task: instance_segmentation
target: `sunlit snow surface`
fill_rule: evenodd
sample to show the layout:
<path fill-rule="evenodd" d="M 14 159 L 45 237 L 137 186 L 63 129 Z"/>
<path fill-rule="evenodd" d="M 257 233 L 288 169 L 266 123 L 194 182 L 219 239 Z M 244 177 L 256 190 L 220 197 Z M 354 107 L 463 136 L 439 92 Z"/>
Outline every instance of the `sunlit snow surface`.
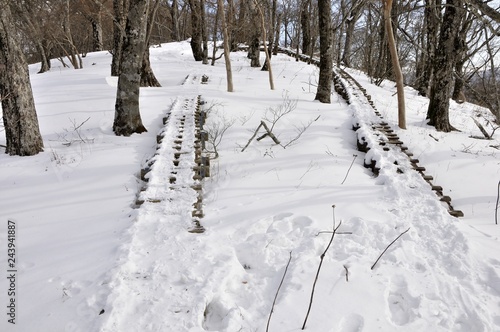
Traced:
<path fill-rule="evenodd" d="M 425 181 L 403 160 L 398 160 L 403 173 L 398 175 L 391 159 L 373 148 L 368 156 L 356 150 L 356 133 L 351 129 L 354 122 L 369 123 L 374 115 L 363 100 L 349 106 L 334 93 L 329 106 L 314 101 L 319 70 L 281 54 L 272 58 L 276 90 L 270 91 L 267 73 L 250 67 L 245 52 L 231 54 L 235 92 L 227 94 L 224 63 L 219 59 L 214 67 L 193 61 L 188 42 L 166 44 L 150 50 L 153 68 L 163 87 L 141 89 L 141 114 L 148 133 L 118 138 L 111 132 L 117 81 L 109 76 L 111 55 L 106 52 L 87 54 L 83 70 L 64 69 L 57 60 L 49 73 L 37 74 L 38 66 L 30 67 L 37 110 L 46 151 L 34 157 L 12 157 L 0 153 L 0 239 L 5 244 L 8 219 L 17 223 L 17 325 L 7 323 L 7 279 L 0 280 L 1 331 L 174 331 L 265 331 L 272 304 L 291 253 L 291 260 L 275 304 L 268 331 L 299 331 L 304 323 L 321 254 L 330 240 L 333 223 L 342 223 L 322 264 L 306 329 L 317 332 L 392 331 L 500 331 L 500 226 L 494 226 L 498 183 L 500 179 L 499 136 L 489 141 L 469 137 L 481 135 L 471 116 L 485 125 L 489 115 L 475 105 L 451 103 L 451 122 L 461 132 L 439 133 L 425 123 L 427 100 L 406 88 L 408 130 L 397 130 L 395 84 L 387 82 L 376 88 L 362 73 L 348 71 L 368 89 L 378 109 L 447 196 L 451 196 L 454 207 L 464 212 L 465 218 L 452 218 Z M 140 190 L 139 171 L 157 150 L 156 135 L 163 130 L 162 120 L 179 99 L 201 95 L 206 107 L 212 106 L 206 129 L 233 123 L 218 147 L 220 158 L 211 162 L 211 177 L 204 180 L 204 234 L 190 234 L 190 211 L 176 209 L 193 198 L 162 191 L 170 199 L 168 204 L 147 203 L 133 209 Z M 312 123 L 299 139 L 284 150 L 267 138 L 252 142 L 245 152 L 241 152 L 268 110 L 282 104 L 285 96 L 298 102 L 295 110 L 278 121 L 273 130 L 283 144 L 295 138 L 299 129 Z M 362 164 L 366 157 L 376 160 L 383 168 L 376 179 Z M 371 266 L 386 247 L 406 229 L 410 229 L 388 249 L 372 271 Z M 0 267 L 7 272 L 7 247 L 3 245 Z M 161 170 L 152 183 L 161 189 Z M 208 85 L 198 82 L 203 74 L 209 77 Z M 3 131 L 0 144 L 6 145 Z"/>

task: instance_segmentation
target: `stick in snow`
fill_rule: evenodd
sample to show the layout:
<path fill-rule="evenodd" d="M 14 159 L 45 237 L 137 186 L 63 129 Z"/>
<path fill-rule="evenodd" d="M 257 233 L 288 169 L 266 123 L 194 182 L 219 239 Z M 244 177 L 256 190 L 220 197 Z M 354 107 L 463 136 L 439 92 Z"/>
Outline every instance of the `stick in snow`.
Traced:
<path fill-rule="evenodd" d="M 344 184 L 344 183 L 346 180 L 353 165 L 355 160 L 356 160 L 357 156 L 357 154 L 353 154 L 354 158 L 349 168 L 343 181 L 342 181 L 341 185 Z"/>
<path fill-rule="evenodd" d="M 407 230 L 402 233 L 394 240 L 390 243 L 380 255 L 375 262 L 371 267 L 372 271 L 373 270 L 375 266 L 382 256 L 389 248 L 392 244 L 396 242 L 399 238 L 410 230 L 410 228 L 407 229 Z"/>
<path fill-rule="evenodd" d="M 261 121 L 261 122 L 257 128 L 254 133 L 245 146 L 242 150 L 241 152 L 244 152 L 247 147 L 249 146 L 252 141 L 256 136 L 260 128 L 262 127 L 266 130 L 266 134 L 263 135 L 256 140 L 260 140 L 267 136 L 271 137 L 276 144 L 278 145 L 281 143 L 271 131 L 264 121 Z"/>
<path fill-rule="evenodd" d="M 498 209 L 500 198 L 500 180 L 498 183 L 497 196 L 497 198 L 495 212 L 495 224 L 498 225 Z"/>
<path fill-rule="evenodd" d="M 278 294 L 285 278 L 290 262 L 292 258 L 292 252 L 290 251 L 289 255 L 290 253 L 289 259 L 285 268 L 285 270 L 282 278 L 276 293 L 273 301 L 270 313 L 268 319 L 266 328 L 266 332 L 268 332 L 269 328 L 269 326 L 272 314 L 274 312 L 274 308 Z"/>
<path fill-rule="evenodd" d="M 304 331 L 308 318 L 312 305 L 315 289 L 316 284 L 319 276 L 320 271 L 322 266 L 323 260 L 328 250 L 332 243 L 337 230 L 341 225 L 342 223 L 341 221 L 338 226 L 334 229 L 330 241 L 325 250 L 320 257 L 320 262 L 313 285 L 310 300 L 309 306 L 307 312 L 302 328 Z M 331 207 L 335 208 L 335 204 Z"/>

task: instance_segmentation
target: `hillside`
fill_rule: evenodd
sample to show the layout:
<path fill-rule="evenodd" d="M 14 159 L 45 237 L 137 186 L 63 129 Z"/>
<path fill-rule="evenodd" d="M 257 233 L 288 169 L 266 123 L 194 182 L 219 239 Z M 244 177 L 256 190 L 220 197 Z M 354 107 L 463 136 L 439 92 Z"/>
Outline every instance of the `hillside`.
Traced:
<path fill-rule="evenodd" d="M 453 218 L 426 181 L 399 152 L 385 152 L 370 129 L 375 113 L 351 86 L 348 90 L 354 101 L 349 105 L 334 92 L 331 105 L 314 102 L 318 69 L 282 54 L 272 58 L 276 90 L 269 90 L 267 73 L 250 67 L 245 52 L 231 54 L 235 93 L 226 93 L 225 67 L 221 59 L 212 67 L 193 61 L 188 42 L 164 44 L 151 49 L 151 63 L 163 87 L 141 89 L 141 114 L 148 133 L 118 138 L 111 131 L 117 80 L 109 76 L 111 55 L 105 52 L 87 54 L 83 70 L 65 69 L 54 59 L 52 71 L 37 76 L 37 66 L 29 67 L 45 150 L 37 156 L 21 158 L 0 154 L 0 195 L 1 243 L 7 239 L 7 220 L 16 223 L 16 326 L 8 323 L 6 314 L 0 322 L 0 331 L 190 331 L 264 331 L 275 300 L 269 331 L 299 331 L 304 323 L 320 259 L 331 239 L 333 227 L 339 227 L 324 257 L 306 327 L 306 331 L 500 331 L 500 226 L 495 225 L 495 210 L 500 172 L 499 133 L 490 141 L 473 138 L 481 135 L 471 116 L 487 126 L 492 117 L 476 105 L 451 103 L 451 123 L 461 132 L 441 133 L 426 125 L 427 100 L 407 87 L 408 130 L 397 129 L 395 86 L 390 82 L 374 87 L 362 73 L 348 70 L 366 89 L 384 119 L 452 201 L 453 207 L 465 213 L 463 218 Z M 220 157 L 211 161 L 210 176 L 202 180 L 203 233 L 188 232 L 196 226 L 188 210 L 194 198 L 191 168 L 174 170 L 167 156 L 177 137 L 191 135 L 195 120 L 191 119 L 192 101 L 199 96 L 208 115 L 204 128 L 211 134 L 226 129 L 217 148 Z M 262 120 L 275 118 L 284 104 L 291 110 L 282 116 L 272 129 L 283 146 L 277 145 L 268 137 L 254 141 L 242 152 Z M 366 154 L 356 149 L 360 133 L 373 148 Z M 0 282 L 2 304 L 7 302 L 8 279 Z M 154 161 L 146 185 L 141 179 L 141 170 Z M 181 159 L 195 154 L 190 144 L 181 146 Z M 373 161 L 380 170 L 377 177 L 363 164 Z M 0 265 L 8 271 L 5 245 Z M 183 132 L 177 132 L 176 120 L 183 121 Z M 379 255 L 401 235 L 373 267 Z M 175 171 L 175 185 L 169 181 Z"/>

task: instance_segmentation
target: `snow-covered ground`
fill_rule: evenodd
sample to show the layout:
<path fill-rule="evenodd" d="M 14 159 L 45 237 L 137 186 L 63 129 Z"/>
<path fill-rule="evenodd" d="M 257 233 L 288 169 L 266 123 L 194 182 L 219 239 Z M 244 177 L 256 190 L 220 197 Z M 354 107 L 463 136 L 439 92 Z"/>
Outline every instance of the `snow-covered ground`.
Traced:
<path fill-rule="evenodd" d="M 391 155 L 374 149 L 367 155 L 356 150 L 356 134 L 352 129 L 353 122 L 369 125 L 374 113 L 362 99 L 348 105 L 334 93 L 330 105 L 313 102 L 318 69 L 280 54 L 272 59 L 276 90 L 269 90 L 267 73 L 250 67 L 244 52 L 231 54 L 235 92 L 227 94 L 224 63 L 221 59 L 212 67 L 193 61 L 188 42 L 164 44 L 150 50 L 153 68 L 163 87 L 141 89 L 141 114 L 148 133 L 118 138 L 111 131 L 117 80 L 109 76 L 111 56 L 106 52 L 87 54 L 84 70 L 63 69 L 56 60 L 50 73 L 36 75 L 37 66 L 30 68 L 45 152 L 33 157 L 13 157 L 0 153 L 0 237 L 3 249 L 0 264 L 5 276 L 0 283 L 1 331 L 176 331 L 265 331 L 275 301 L 268 331 L 300 331 L 305 320 L 320 259 L 330 241 L 334 225 L 340 227 L 324 257 L 306 326 L 307 331 L 500 331 L 500 226 L 495 226 L 495 210 L 500 169 L 499 133 L 490 141 L 469 137 L 481 135 L 471 117 L 486 125 L 489 115 L 472 104 L 451 104 L 451 121 L 461 132 L 439 133 L 424 123 L 428 101 L 407 88 L 408 130 L 397 129 L 395 87 L 390 81 L 377 88 L 362 73 L 349 71 L 367 89 L 379 110 L 438 185 L 442 186 L 455 208 L 464 212 L 465 218 L 452 218 L 429 186 L 405 160 L 398 160 L 398 174 Z M 204 234 L 187 232 L 193 225 L 186 203 L 193 199 L 190 193 L 160 185 L 166 169 L 151 170 L 150 187 L 141 194 L 140 170 L 157 151 L 156 135 L 167 131 L 161 120 L 181 102 L 200 95 L 210 113 L 204 128 L 213 133 L 230 125 L 217 148 L 221 156 L 211 162 L 211 177 L 203 180 Z M 16 223 L 16 325 L 9 324 L 7 247 L 8 219 Z M 273 131 L 284 146 L 308 126 L 299 138 L 283 149 L 268 137 L 252 143 L 241 152 L 262 120 L 272 118 L 288 100 L 294 109 L 276 122 Z M 378 178 L 362 165 L 365 158 L 375 158 L 382 168 Z M 162 194 L 163 203 L 153 200 L 136 208 L 137 197 Z M 190 183 L 191 171 L 177 175 L 178 183 Z M 382 250 L 407 229 L 372 268 Z M 199 83 L 203 74 L 209 77 L 207 84 Z"/>

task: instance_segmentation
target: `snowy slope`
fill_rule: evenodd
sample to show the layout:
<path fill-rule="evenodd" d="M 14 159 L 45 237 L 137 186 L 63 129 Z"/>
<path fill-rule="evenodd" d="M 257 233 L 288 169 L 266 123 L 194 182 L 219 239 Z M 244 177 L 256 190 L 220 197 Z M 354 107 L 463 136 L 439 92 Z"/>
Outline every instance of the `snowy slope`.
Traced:
<path fill-rule="evenodd" d="M 116 80 L 109 76 L 110 55 L 104 52 L 87 55 L 84 70 L 61 69 L 55 61 L 51 72 L 36 76 L 36 66 L 30 70 L 46 152 L 27 159 L 0 154 L 0 220 L 0 239 L 6 240 L 8 219 L 17 222 L 18 267 L 16 327 L 1 319 L 1 331 L 265 331 L 277 290 L 286 271 L 269 325 L 269 331 L 299 331 L 304 322 L 321 254 L 329 243 L 333 226 L 342 223 L 322 263 L 306 331 L 500 331 L 500 230 L 494 223 L 497 184 L 500 178 L 499 138 L 489 142 L 468 137 L 479 134 L 469 117 L 482 110 L 470 104 L 452 105 L 452 124 L 463 132 L 439 134 L 425 124 L 426 100 L 407 88 L 408 131 L 396 129 L 396 101 L 392 83 L 375 88 L 361 73 L 351 72 L 369 91 L 378 109 L 422 164 L 466 217 L 453 219 L 426 182 L 406 162 L 399 162 L 403 173 L 397 173 L 391 156 L 375 149 L 371 151 L 382 167 L 378 178 L 362 165 L 367 156 L 356 150 L 356 134 L 352 129 L 353 122 L 371 124 L 372 112 L 361 99 L 349 106 L 335 93 L 329 106 L 313 101 L 318 70 L 281 54 L 273 58 L 276 91 L 268 90 L 267 73 L 250 67 L 244 53 L 232 53 L 235 93 L 225 93 L 225 68 L 221 59 L 212 67 L 193 62 L 188 42 L 166 44 L 151 50 L 153 68 L 163 87 L 141 90 L 141 113 L 148 132 L 127 138 L 114 136 L 111 130 Z M 151 171 L 148 189 L 141 194 L 140 168 L 156 153 L 156 134 L 169 131 L 161 123 L 166 114 L 174 114 L 179 101 L 200 95 L 210 113 L 205 128 L 212 131 L 231 124 L 218 148 L 221 157 L 211 162 L 211 177 L 203 180 L 205 218 L 201 220 L 205 233 L 188 233 L 193 224 L 189 209 L 193 196 L 168 189 L 168 157 Z M 285 148 L 275 145 L 269 137 L 253 142 L 242 152 L 261 120 L 272 117 L 272 112 L 287 99 L 298 101 L 294 110 L 277 121 L 273 131 L 284 145 L 294 139 L 303 126 L 310 125 L 297 141 Z M 164 203 L 147 202 L 138 208 L 135 203 L 140 196 L 166 199 Z M 378 256 L 393 240 L 408 229 L 372 268 Z M 0 282 L 2 304 L 7 302 L 7 280 Z M 190 183 L 192 172 L 177 175 L 177 183 Z M 0 264 L 6 271 L 6 248 Z M 206 85 L 199 82 L 203 74 L 210 77 Z M 168 143 L 161 149 L 168 155 Z M 86 121 L 77 132 L 73 128 Z"/>

